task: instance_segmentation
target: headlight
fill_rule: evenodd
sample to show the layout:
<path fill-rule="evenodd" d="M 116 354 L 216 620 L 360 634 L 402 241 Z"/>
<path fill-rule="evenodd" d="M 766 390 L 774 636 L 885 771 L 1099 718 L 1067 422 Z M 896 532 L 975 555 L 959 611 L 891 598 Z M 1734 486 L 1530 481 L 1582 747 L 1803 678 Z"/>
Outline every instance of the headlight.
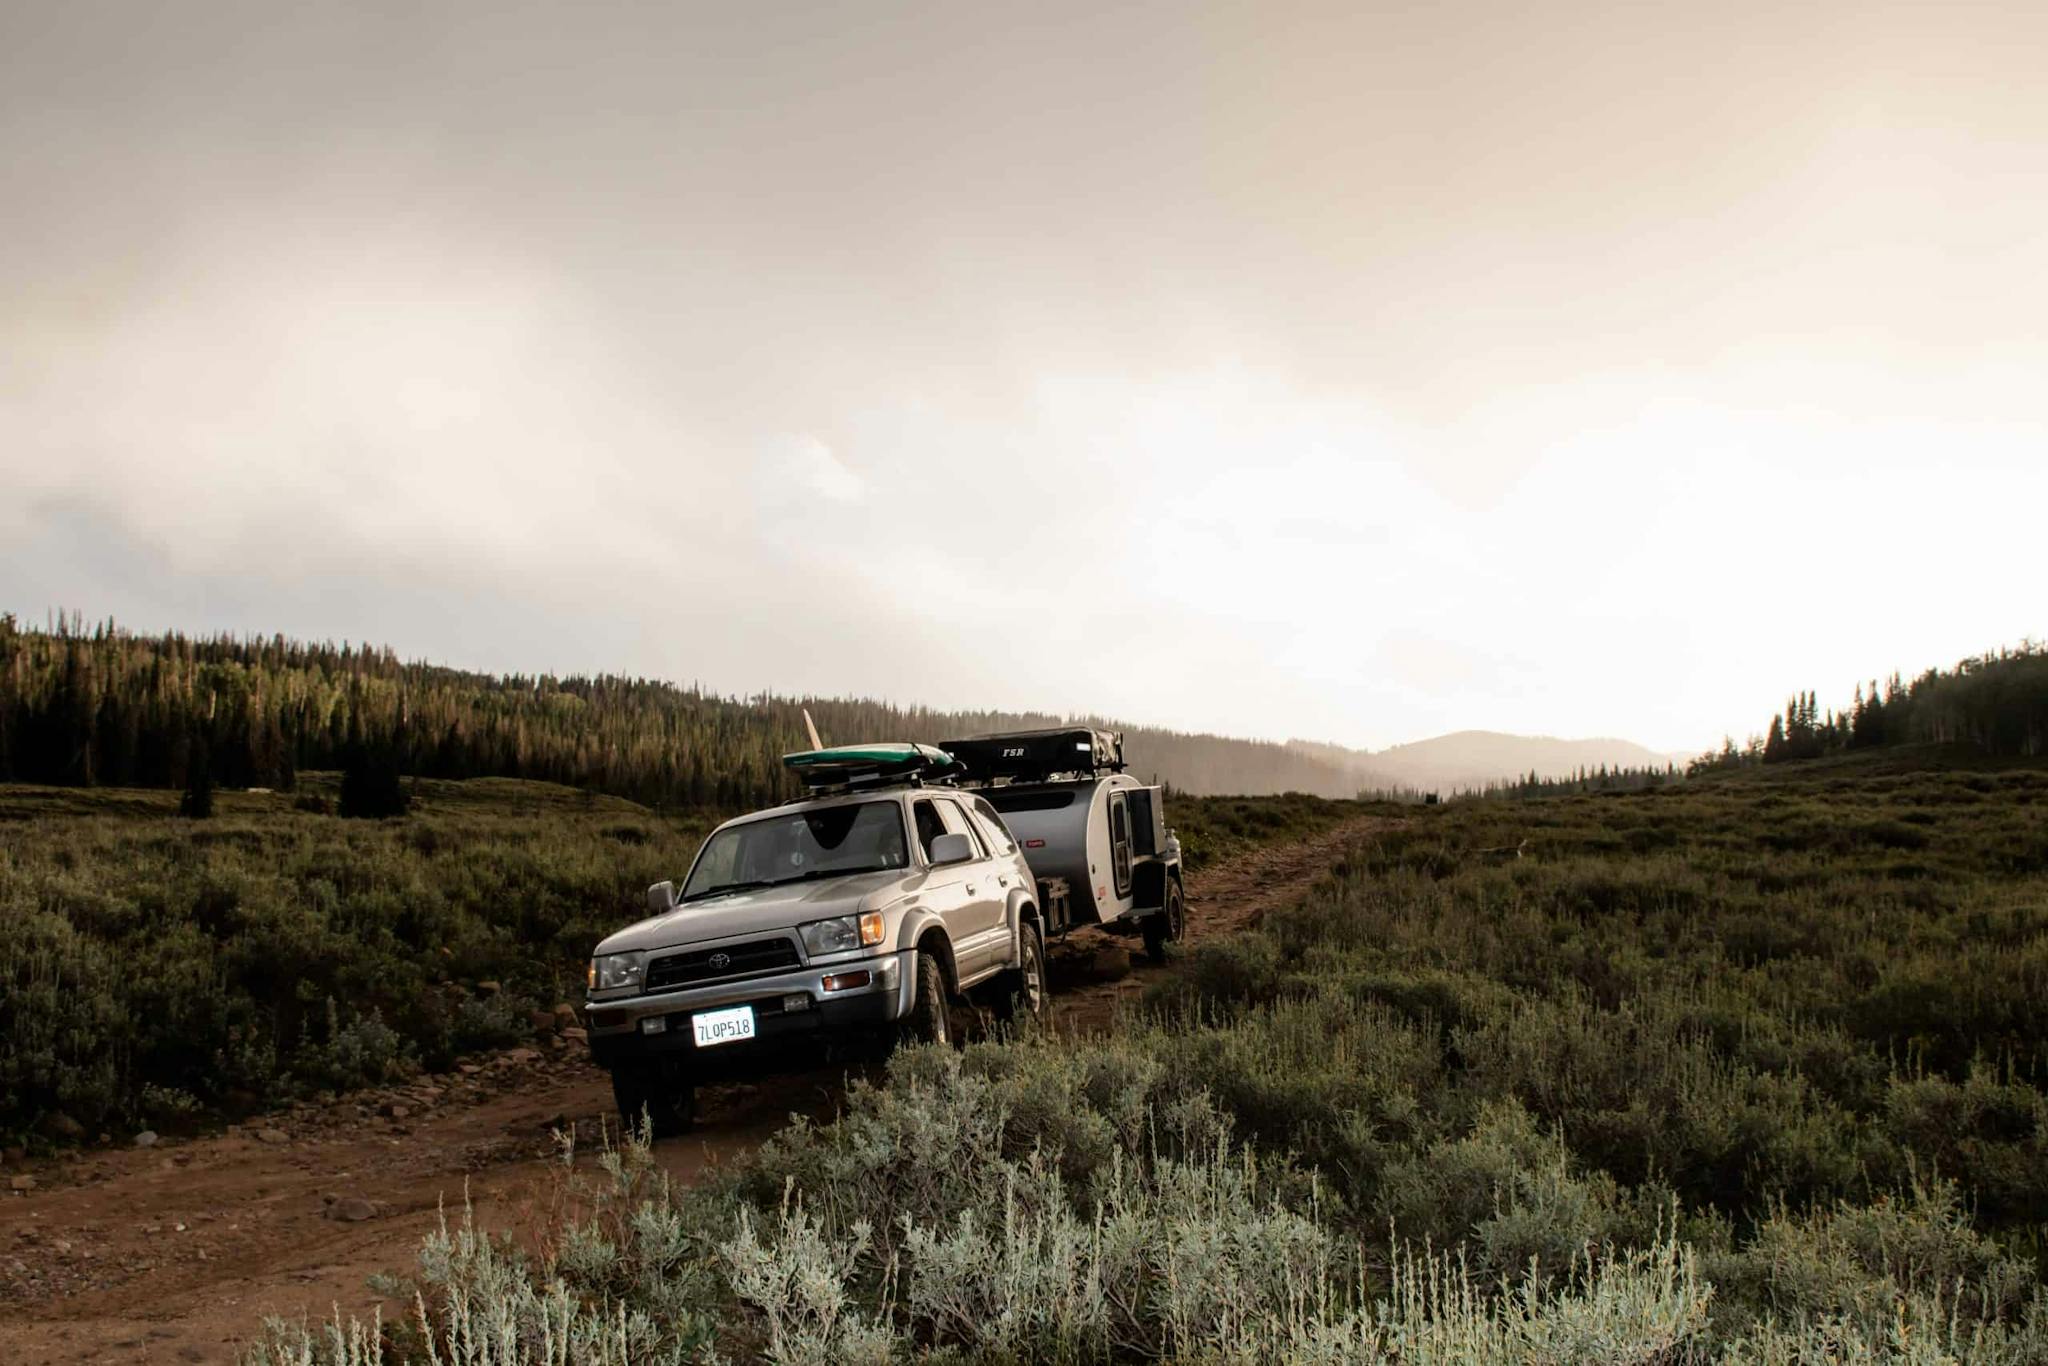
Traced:
<path fill-rule="evenodd" d="M 591 960 L 587 981 L 592 991 L 607 991 L 634 988 L 641 984 L 647 957 L 645 950 L 625 953 L 599 956 Z"/>
<path fill-rule="evenodd" d="M 856 917 L 850 916 L 809 923 L 798 928 L 807 953 L 814 957 L 847 951 L 881 943 L 884 934 L 883 917 L 879 912 L 871 912 Z"/>

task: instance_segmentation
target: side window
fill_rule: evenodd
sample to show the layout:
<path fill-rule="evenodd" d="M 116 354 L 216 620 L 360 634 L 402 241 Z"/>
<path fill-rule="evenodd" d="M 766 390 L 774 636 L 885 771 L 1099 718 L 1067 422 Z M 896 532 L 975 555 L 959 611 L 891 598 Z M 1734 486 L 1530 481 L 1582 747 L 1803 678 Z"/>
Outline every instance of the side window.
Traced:
<path fill-rule="evenodd" d="M 928 863 L 931 857 L 933 842 L 939 834 L 945 833 L 945 827 L 931 800 L 918 800 L 914 807 L 914 817 L 918 841 Z"/>
<path fill-rule="evenodd" d="M 975 796 L 970 799 L 975 813 L 979 815 L 984 830 L 990 835 L 997 850 L 1004 855 L 1016 853 L 1016 842 L 997 812 L 983 797 Z"/>
<path fill-rule="evenodd" d="M 937 803 L 948 832 L 966 834 L 976 849 L 978 858 L 984 858 L 988 856 L 985 840 L 980 836 L 957 803 L 950 800 L 942 800 Z"/>

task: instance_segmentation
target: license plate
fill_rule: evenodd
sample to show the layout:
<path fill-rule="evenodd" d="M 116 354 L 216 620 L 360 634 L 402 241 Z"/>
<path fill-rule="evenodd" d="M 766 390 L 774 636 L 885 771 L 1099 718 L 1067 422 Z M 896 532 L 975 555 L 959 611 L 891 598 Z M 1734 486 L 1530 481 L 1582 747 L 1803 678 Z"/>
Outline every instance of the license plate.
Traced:
<path fill-rule="evenodd" d="M 754 1012 L 751 1006 L 740 1006 L 697 1014 L 691 1017 L 696 1046 L 705 1047 L 753 1038 L 755 1034 Z"/>

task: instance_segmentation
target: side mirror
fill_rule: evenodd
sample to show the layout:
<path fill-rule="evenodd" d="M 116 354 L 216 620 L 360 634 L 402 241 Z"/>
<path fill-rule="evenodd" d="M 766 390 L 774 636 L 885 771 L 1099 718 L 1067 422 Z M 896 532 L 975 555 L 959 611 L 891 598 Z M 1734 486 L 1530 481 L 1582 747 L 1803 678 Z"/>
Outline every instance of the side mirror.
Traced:
<path fill-rule="evenodd" d="M 673 881 L 663 881 L 649 886 L 646 895 L 650 913 L 658 916 L 672 911 L 677 903 L 675 888 Z"/>
<path fill-rule="evenodd" d="M 949 832 L 938 835 L 933 841 L 931 847 L 931 861 L 936 867 L 970 861 L 974 856 L 973 845 L 967 833 Z"/>

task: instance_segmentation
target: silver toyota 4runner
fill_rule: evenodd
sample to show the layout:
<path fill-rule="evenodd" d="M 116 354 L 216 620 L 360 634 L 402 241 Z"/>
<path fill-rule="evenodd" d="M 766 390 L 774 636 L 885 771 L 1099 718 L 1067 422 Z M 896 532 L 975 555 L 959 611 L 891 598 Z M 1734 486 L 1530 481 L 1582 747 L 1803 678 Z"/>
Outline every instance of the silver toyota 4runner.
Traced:
<path fill-rule="evenodd" d="M 680 889 L 665 881 L 649 889 L 650 917 L 601 941 L 590 964 L 586 1019 L 591 1056 L 611 1072 L 619 1112 L 636 1124 L 644 1112 L 657 1134 L 678 1132 L 691 1121 L 696 1086 L 814 1064 L 900 1038 L 942 1042 L 950 1037 L 948 1006 L 971 993 L 1004 1017 L 1043 1014 L 1046 1002 L 1043 933 L 1031 870 L 998 813 L 977 793 L 922 785 L 925 777 L 954 763 L 941 751 L 906 745 L 853 747 L 790 757 L 791 766 L 831 793 L 727 822 L 707 837 Z"/>

